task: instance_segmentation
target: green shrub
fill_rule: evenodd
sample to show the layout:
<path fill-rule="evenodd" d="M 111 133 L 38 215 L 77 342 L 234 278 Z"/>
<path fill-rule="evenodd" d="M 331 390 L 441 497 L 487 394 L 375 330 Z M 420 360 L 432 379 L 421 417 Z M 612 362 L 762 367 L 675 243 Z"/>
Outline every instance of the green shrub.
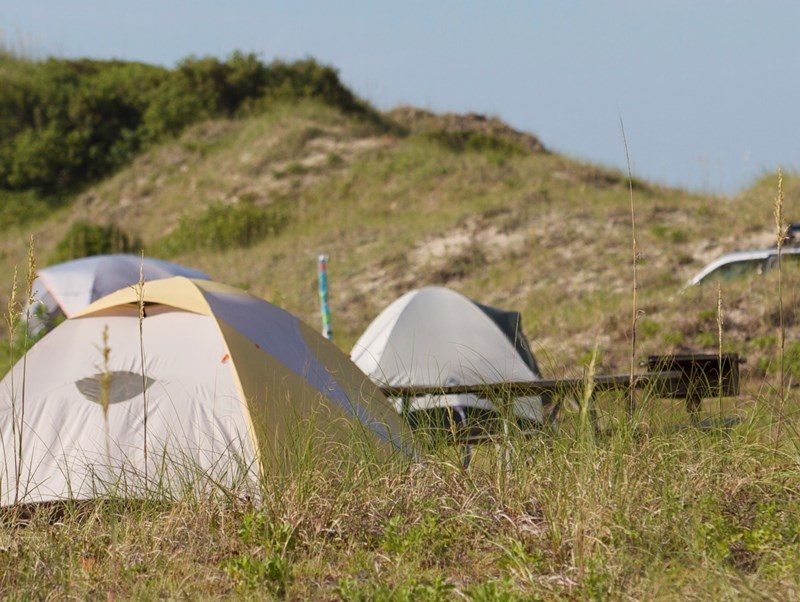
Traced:
<path fill-rule="evenodd" d="M 437 143 L 454 152 L 477 152 L 509 158 L 513 156 L 520 156 L 526 154 L 523 148 L 513 142 L 500 137 L 466 130 L 458 131 L 439 130 L 426 133 L 424 137 Z"/>
<path fill-rule="evenodd" d="M 34 189 L 47 195 L 63 194 L 97 180 L 128 161 L 145 146 L 179 133 L 187 126 L 200 120 L 262 110 L 276 100 L 316 99 L 351 114 L 359 114 L 375 122 L 382 122 L 381 116 L 343 85 L 336 70 L 310 59 L 291 63 L 263 63 L 255 55 L 236 52 L 224 61 L 214 58 L 187 58 L 172 70 L 139 63 L 112 61 L 50 59 L 38 62 L 0 55 L 0 189 L 21 191 Z"/>
<path fill-rule="evenodd" d="M 344 159 L 337 153 L 329 153 L 326 160 L 328 167 L 334 168 L 342 166 L 344 163 Z"/>
<path fill-rule="evenodd" d="M 282 99 L 286 100 L 307 99 L 317 99 L 348 114 L 359 114 L 374 122 L 383 124 L 383 119 L 366 103 L 360 99 L 348 88 L 341 83 L 337 70 L 329 66 L 322 65 L 311 58 L 291 63 L 276 61 L 271 64 L 265 74 L 264 89 L 264 96 L 267 100 Z"/>
<path fill-rule="evenodd" d="M 13 330 L 14 336 L 10 338 L 7 329 L 4 333 L 6 340 L 3 345 L 0 345 L 0 378 L 4 377 L 14 364 L 22 358 L 33 345 L 37 342 L 48 332 L 65 319 L 63 316 L 57 316 L 51 319 L 49 323 L 42 329 L 34 334 L 28 332 L 27 319 L 35 314 L 28 316 L 24 311 L 20 310 L 21 314 L 15 317 L 17 322 L 14 326 Z M 41 312 L 37 312 L 37 315 L 41 316 Z"/>
<path fill-rule="evenodd" d="M 156 243 L 155 249 L 159 254 L 174 255 L 200 249 L 224 250 L 234 248 L 248 247 L 270 236 L 276 235 L 285 227 L 289 220 L 287 212 L 279 206 L 267 207 L 259 207 L 249 200 L 244 200 L 235 205 L 214 204 L 198 216 L 184 217 L 173 232 Z"/>
<path fill-rule="evenodd" d="M 672 227 L 661 224 L 656 224 L 649 229 L 658 238 L 677 244 L 681 244 L 687 242 L 690 237 L 686 231 L 676 227 Z"/>
<path fill-rule="evenodd" d="M 449 600 L 457 599 L 454 594 L 454 586 L 441 576 L 431 579 L 426 579 L 417 575 L 409 575 L 401 582 L 394 584 L 389 584 L 373 580 L 366 580 L 351 578 L 341 578 L 334 590 L 338 599 L 347 602 L 377 601 L 382 602 L 442 602 Z"/>
<path fill-rule="evenodd" d="M 659 322 L 650 318 L 644 317 L 638 321 L 638 331 L 641 336 L 648 339 L 659 333 L 661 329 Z"/>
<path fill-rule="evenodd" d="M 235 557 L 227 559 L 221 567 L 243 589 L 253 589 L 266 587 L 278 596 L 283 596 L 291 580 L 291 567 L 289 556 L 295 546 L 294 528 L 286 522 L 271 522 L 265 514 L 250 512 L 244 515 L 237 533 L 241 542 L 253 549 L 253 553 L 242 553 Z"/>
<path fill-rule="evenodd" d="M 20 191 L 18 192 L 0 189 L 0 230 L 13 226 L 22 225 L 41 218 L 45 217 L 50 207 L 49 203 L 44 200 L 33 191 Z"/>
<path fill-rule="evenodd" d="M 273 171 L 273 176 L 277 179 L 281 179 L 287 176 L 300 176 L 310 172 L 311 169 L 296 161 L 288 163 L 283 169 L 277 169 Z"/>
<path fill-rule="evenodd" d="M 698 346 L 706 348 L 716 347 L 718 344 L 718 333 L 708 332 L 700 332 L 695 335 L 695 342 Z"/>
<path fill-rule="evenodd" d="M 752 340 L 752 345 L 756 348 L 762 351 L 767 350 L 775 349 L 778 345 L 778 341 L 777 337 L 773 334 L 764 334 L 756 336 Z"/>
<path fill-rule="evenodd" d="M 142 246 L 138 238 L 130 236 L 113 223 L 105 226 L 90 223 L 85 221 L 78 221 L 73 224 L 59 243 L 50 259 L 52 263 L 89 256 L 113 253 L 130 253 L 139 252 Z"/>
<path fill-rule="evenodd" d="M 786 345 L 784 357 L 784 367 L 788 376 L 789 374 L 796 383 L 800 378 L 800 342 L 791 342 Z M 779 370 L 780 363 L 776 360 L 773 367 Z"/>
<path fill-rule="evenodd" d="M 50 194 L 100 177 L 125 161 L 141 147 L 141 139 L 137 131 L 151 94 L 170 74 L 165 69 L 134 63 L 83 60 L 73 61 L 50 59 L 44 62 L 4 61 L 0 73 L 0 112 L 14 119 L 0 123 L 0 187 L 18 190 L 34 188 Z"/>
<path fill-rule="evenodd" d="M 514 594 L 511 582 L 508 580 L 488 580 L 470 587 L 466 593 L 467 599 L 473 602 L 514 602 L 522 598 Z"/>
<path fill-rule="evenodd" d="M 227 560 L 223 565 L 223 569 L 236 584 L 244 589 L 253 589 L 266 587 L 278 596 L 283 596 L 291 578 L 291 568 L 288 562 L 278 554 L 270 554 L 265 558 L 244 554 Z"/>
<path fill-rule="evenodd" d="M 663 341 L 664 345 L 674 347 L 682 345 L 684 341 L 685 337 L 683 333 L 679 331 L 673 331 L 664 333 L 663 337 Z"/>

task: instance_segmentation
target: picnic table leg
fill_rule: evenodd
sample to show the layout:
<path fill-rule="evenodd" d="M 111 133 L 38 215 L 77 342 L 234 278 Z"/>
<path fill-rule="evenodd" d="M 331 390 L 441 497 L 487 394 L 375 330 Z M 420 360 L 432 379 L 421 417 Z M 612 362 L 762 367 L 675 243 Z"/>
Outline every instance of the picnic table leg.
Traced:
<path fill-rule="evenodd" d="M 510 431 L 508 419 L 504 419 L 504 439 L 503 462 L 503 468 L 504 472 L 509 472 L 511 468 L 511 450 Z"/>
<path fill-rule="evenodd" d="M 509 419 L 509 413 L 511 410 L 509 401 L 504 399 L 502 405 L 499 406 L 499 413 L 502 424 L 502 438 L 494 445 L 498 455 L 498 462 L 500 465 L 498 475 L 501 480 L 502 485 L 504 486 L 506 476 L 510 469 L 511 465 L 511 449 Z"/>
<path fill-rule="evenodd" d="M 596 396 L 594 392 L 593 392 L 589 400 L 589 420 L 593 427 L 593 431 L 595 436 L 599 435 L 601 433 L 596 405 Z"/>
<path fill-rule="evenodd" d="M 408 421 L 408 415 L 410 408 L 410 395 L 403 395 L 401 399 L 401 414 L 404 420 Z"/>
<path fill-rule="evenodd" d="M 453 408 L 454 419 L 454 430 L 455 442 L 457 446 L 461 451 L 461 461 L 463 469 L 468 469 L 471 462 L 472 454 L 472 447 L 469 441 L 469 423 L 465 411 L 458 405 Z"/>
<path fill-rule="evenodd" d="M 472 447 L 470 443 L 465 443 L 462 447 L 462 465 L 464 469 L 468 469 L 470 465 L 472 457 Z"/>
<path fill-rule="evenodd" d="M 562 400 L 560 396 L 553 395 L 550 402 L 547 407 L 543 408 L 544 412 L 544 418 L 545 426 L 549 427 L 554 434 L 558 429 L 557 418 L 562 404 Z"/>
<path fill-rule="evenodd" d="M 697 391 L 692 390 L 691 389 L 686 398 L 686 408 L 690 418 L 690 422 L 696 426 L 699 422 L 699 413 L 702 400 L 702 396 Z"/>
<path fill-rule="evenodd" d="M 626 404 L 626 416 L 629 421 L 633 418 L 636 408 L 637 403 L 636 396 L 636 389 L 631 386 L 626 391 L 627 395 Z"/>

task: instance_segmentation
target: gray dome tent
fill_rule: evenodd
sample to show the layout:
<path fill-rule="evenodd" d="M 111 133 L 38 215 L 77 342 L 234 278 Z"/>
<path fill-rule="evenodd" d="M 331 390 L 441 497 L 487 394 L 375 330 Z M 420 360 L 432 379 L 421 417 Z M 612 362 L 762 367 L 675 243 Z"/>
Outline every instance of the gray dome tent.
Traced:
<path fill-rule="evenodd" d="M 138 283 L 141 275 L 146 282 L 178 276 L 196 279 L 208 280 L 209 276 L 203 272 L 158 259 L 129 254 L 112 254 L 85 257 L 57 264 L 40 269 L 33 283 L 33 304 L 26 313 L 30 315 L 29 331 L 36 333 L 43 329 L 48 330 L 59 316 L 70 318 L 98 299 L 118 290 Z"/>
<path fill-rule="evenodd" d="M 441 287 L 427 287 L 407 293 L 391 303 L 368 327 L 351 350 L 352 360 L 379 386 L 431 386 L 476 385 L 500 382 L 541 380 L 541 375 L 530 346 L 522 330 L 520 314 L 480 304 L 454 291 Z M 406 409 L 413 425 L 418 412 L 443 414 L 464 422 L 484 421 L 498 414 L 499 410 L 491 400 L 471 394 L 453 395 L 427 395 L 414 398 Z M 515 397 L 511 406 L 512 413 L 521 426 L 527 427 L 544 423 L 543 398 L 537 397 Z M 402 401 L 394 399 L 396 411 L 402 411 Z"/>

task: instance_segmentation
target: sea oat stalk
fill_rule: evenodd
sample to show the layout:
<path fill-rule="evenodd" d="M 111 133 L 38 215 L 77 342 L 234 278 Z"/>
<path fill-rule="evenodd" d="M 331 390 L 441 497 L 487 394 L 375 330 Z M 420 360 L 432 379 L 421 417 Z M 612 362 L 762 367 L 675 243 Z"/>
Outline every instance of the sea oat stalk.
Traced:
<path fill-rule="evenodd" d="M 102 339 L 102 353 L 103 363 L 100 381 L 100 404 L 103 412 L 105 431 L 105 440 L 106 454 L 108 469 L 111 470 L 110 437 L 109 414 L 110 397 L 111 373 L 109 363 L 111 349 L 109 345 L 109 330 L 107 325 L 103 328 Z"/>
<path fill-rule="evenodd" d="M 638 251 L 637 247 L 635 210 L 632 179 L 632 173 L 629 150 L 623 119 L 620 114 L 620 126 L 625 152 L 627 169 L 630 205 L 631 243 L 632 277 L 631 335 L 630 340 L 630 388 L 627 410 L 628 418 L 632 417 L 636 400 L 635 395 L 634 380 L 636 348 L 637 322 L 639 316 L 637 304 L 637 292 L 638 286 L 637 277 Z"/>
<path fill-rule="evenodd" d="M 718 367 L 718 391 L 719 397 L 718 402 L 720 418 L 722 415 L 723 381 L 723 334 L 724 318 L 722 298 L 721 283 L 718 281 L 717 300 L 717 314 L 716 318 L 718 334 L 718 356 L 719 360 Z"/>
<path fill-rule="evenodd" d="M 25 309 L 24 348 L 26 351 L 28 346 L 30 311 L 35 301 L 33 290 L 33 286 L 36 276 L 35 242 L 32 235 L 29 240 L 27 259 L 26 290 L 25 300 L 26 304 Z M 18 457 L 16 479 L 16 494 L 18 497 L 19 485 L 22 473 L 24 454 L 24 431 L 27 364 L 27 350 L 22 357 L 22 374 L 20 408 L 20 412 L 18 428 Z M 15 499 L 15 503 L 19 500 Z"/>
<path fill-rule="evenodd" d="M 143 340 L 143 321 L 145 317 L 144 302 L 144 288 L 145 282 L 143 270 L 144 262 L 143 250 L 140 254 L 140 262 L 139 279 L 137 289 L 139 337 L 142 386 L 143 414 L 143 447 L 144 469 L 144 477 L 145 487 L 148 487 L 148 443 L 147 439 L 148 431 L 148 403 L 146 391 L 147 387 L 147 380 L 145 368 L 145 356 Z"/>
<path fill-rule="evenodd" d="M 9 299 L 7 305 L 7 311 L 5 317 L 8 332 L 9 358 L 12 366 L 14 362 L 14 350 L 16 329 L 19 321 L 20 313 L 18 298 L 18 268 L 15 266 L 13 274 L 12 287 Z M 18 424 L 15 383 L 13 375 L 10 379 L 10 387 L 12 418 L 11 426 L 12 430 L 12 440 L 14 460 L 14 471 L 15 479 L 19 472 L 19 466 L 20 460 L 17 447 L 17 436 Z M 19 480 L 17 479 L 15 486 L 15 494 L 14 505 L 17 505 L 19 494 Z"/>
<path fill-rule="evenodd" d="M 773 212 L 775 224 L 778 280 L 778 308 L 779 330 L 779 367 L 780 375 L 779 390 L 780 394 L 777 415 L 777 428 L 775 440 L 777 444 L 781 434 L 786 396 L 785 359 L 785 327 L 783 314 L 782 250 L 787 234 L 787 230 L 784 219 L 784 199 L 782 170 L 778 169 L 778 192 L 774 201 Z"/>

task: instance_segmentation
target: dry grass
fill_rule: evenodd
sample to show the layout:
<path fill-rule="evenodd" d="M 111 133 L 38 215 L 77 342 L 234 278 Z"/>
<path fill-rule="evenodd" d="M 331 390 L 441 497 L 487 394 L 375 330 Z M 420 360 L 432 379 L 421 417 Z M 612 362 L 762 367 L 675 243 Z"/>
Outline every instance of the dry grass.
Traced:
<path fill-rule="evenodd" d="M 37 507 L 26 517 L 5 512 L 0 519 L 0 593 L 19 597 L 210 598 L 234 596 L 243 598 L 444 600 L 581 599 L 724 598 L 760 596 L 783 599 L 797 595 L 800 543 L 800 482 L 795 453 L 774 451 L 761 424 L 749 422 L 730 431 L 669 430 L 652 422 L 635 436 L 622 426 L 609 438 L 593 442 L 568 431 L 552 439 L 513 442 L 510 464 L 501 479 L 497 467 L 504 464 L 492 448 L 483 448 L 469 472 L 462 471 L 452 454 L 435 455 L 422 464 L 401 462 L 380 465 L 364 458 L 317 459 L 288 479 L 266 479 L 263 484 L 264 505 L 257 507 L 230 499 L 196 498 L 174 503 L 109 500 Z"/>
<path fill-rule="evenodd" d="M 114 221 L 145 242 L 145 250 L 172 230 L 184 216 L 199 215 L 214 203 L 233 204 L 244 198 L 265 206 L 277 202 L 286 209 L 288 225 L 277 235 L 246 249 L 191 251 L 176 259 L 277 302 L 315 325 L 319 314 L 313 287 L 315 263 L 319 251 L 331 254 L 331 302 L 338 343 L 346 349 L 381 308 L 408 288 L 437 281 L 487 302 L 519 308 L 536 347 L 553 358 L 553 370 L 592 350 L 595 332 L 601 332 L 602 370 L 625 370 L 630 333 L 619 307 L 629 293 L 630 224 L 625 175 L 542 152 L 510 156 L 498 163 L 491 154 L 455 152 L 423 136 L 386 136 L 321 106 L 282 107 L 258 119 L 201 124 L 179 138 L 140 157 L 133 165 L 83 194 L 73 205 L 33 228 L 6 232 L 0 244 L 0 279 L 10 283 L 12 265 L 23 263 L 26 236 L 35 232 L 42 257 L 47 257 L 72 220 L 89 218 L 103 223 Z M 705 262 L 728 249 L 771 244 L 769 200 L 775 196 L 773 177 L 736 197 L 717 198 L 633 182 L 637 199 L 638 301 L 642 321 L 658 324 L 657 337 L 644 324 L 639 336 L 640 354 L 664 346 L 663 338 L 683 332 L 682 320 L 698 314 L 697 297 L 677 294 L 684 281 Z M 784 183 L 787 215 L 800 197 L 797 180 L 788 173 Z M 753 349 L 733 331 L 728 342 L 746 352 Z M 291 162 L 311 167 L 275 178 Z M 314 162 L 333 153 L 338 160 Z M 715 299 L 702 308 L 714 309 Z"/>

